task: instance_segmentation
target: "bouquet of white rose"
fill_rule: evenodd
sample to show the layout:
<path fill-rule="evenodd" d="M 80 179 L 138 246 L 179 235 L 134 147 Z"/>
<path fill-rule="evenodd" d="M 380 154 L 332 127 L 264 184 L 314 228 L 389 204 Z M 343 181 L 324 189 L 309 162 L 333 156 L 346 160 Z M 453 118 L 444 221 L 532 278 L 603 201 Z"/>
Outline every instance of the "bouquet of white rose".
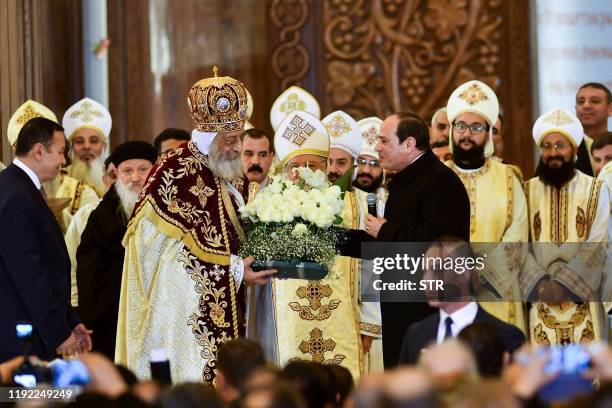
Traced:
<path fill-rule="evenodd" d="M 337 243 L 342 238 L 337 229 L 329 227 L 342 224 L 341 213 L 345 205 L 340 187 L 331 185 L 326 180 L 325 174 L 318 169 L 315 173 L 307 167 L 297 169 L 300 178 L 295 182 L 281 176 L 272 177 L 268 185 L 257 194 L 253 200 L 239 209 L 243 218 L 249 220 L 246 230 L 247 240 L 241 246 L 241 256 L 252 256 L 258 261 L 265 262 L 267 267 L 282 268 L 310 268 L 316 272 L 310 276 L 323 276 L 333 265 Z M 308 279 L 308 274 L 301 276 Z"/>

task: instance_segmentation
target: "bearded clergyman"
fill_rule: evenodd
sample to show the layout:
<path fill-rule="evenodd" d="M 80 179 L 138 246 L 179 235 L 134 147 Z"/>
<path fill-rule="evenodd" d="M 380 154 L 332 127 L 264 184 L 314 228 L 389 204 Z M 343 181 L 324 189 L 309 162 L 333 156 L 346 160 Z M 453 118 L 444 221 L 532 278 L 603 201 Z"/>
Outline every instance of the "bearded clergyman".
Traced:
<path fill-rule="evenodd" d="M 150 378 L 149 358 L 153 350 L 164 349 L 171 363 L 171 373 L 173 382 L 200 381 L 215 383 L 218 348 L 228 340 L 245 335 L 245 309 L 244 292 L 246 283 L 265 284 L 274 271 L 254 272 L 251 268 L 252 258 L 242 259 L 237 255 L 245 235 L 237 209 L 246 202 L 248 183 L 241 166 L 241 134 L 244 128 L 247 99 L 246 91 L 242 83 L 230 77 L 217 77 L 215 68 L 215 77 L 199 80 L 191 89 L 188 96 L 188 106 L 195 127 L 191 141 L 168 153 L 152 170 L 136 205 L 124 239 L 125 255 L 119 307 L 115 361 L 128 367 L 141 379 Z"/>

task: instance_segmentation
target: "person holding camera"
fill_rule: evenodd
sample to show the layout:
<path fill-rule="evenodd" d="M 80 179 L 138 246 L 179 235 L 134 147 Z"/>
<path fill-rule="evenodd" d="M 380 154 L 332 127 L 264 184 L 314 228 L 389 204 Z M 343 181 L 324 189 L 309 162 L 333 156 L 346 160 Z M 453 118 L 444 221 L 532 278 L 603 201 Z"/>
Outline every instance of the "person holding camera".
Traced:
<path fill-rule="evenodd" d="M 59 355 L 69 355 L 86 352 L 91 349 L 90 331 L 84 326 L 70 304 L 70 262 L 61 230 L 47 203 L 46 195 L 41 183 L 52 180 L 59 174 L 61 166 L 65 164 L 64 153 L 66 145 L 63 127 L 33 111 L 34 118 L 18 118 L 13 124 L 21 127 L 16 144 L 16 159 L 0 175 L 0 223 L 2 230 L 0 237 L 0 334 L 0 363 L 24 353 L 16 332 L 16 325 L 22 322 L 29 322 L 34 330 L 27 352 L 49 361 Z"/>

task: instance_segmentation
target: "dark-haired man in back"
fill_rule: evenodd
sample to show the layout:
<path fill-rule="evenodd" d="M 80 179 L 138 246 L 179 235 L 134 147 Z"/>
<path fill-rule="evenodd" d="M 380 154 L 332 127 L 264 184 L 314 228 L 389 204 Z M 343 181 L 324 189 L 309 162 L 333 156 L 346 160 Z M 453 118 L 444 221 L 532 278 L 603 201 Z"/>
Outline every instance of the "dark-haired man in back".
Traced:
<path fill-rule="evenodd" d="M 20 131 L 16 143 L 16 157 L 11 165 L 0 174 L 0 223 L 2 230 L 0 237 L 0 331 L 0 362 L 24 353 L 15 334 L 16 323 L 24 321 L 31 322 L 34 328 L 34 341 L 29 351 L 44 359 L 52 359 L 58 354 L 67 355 L 91 350 L 90 331 L 86 329 L 70 305 L 70 262 L 61 231 L 47 203 L 46 194 L 40 183 L 52 180 L 58 175 L 65 162 L 64 152 L 66 145 L 63 127 L 46 118 L 38 117 L 29 120 Z"/>
<path fill-rule="evenodd" d="M 265 360 L 261 346 L 254 341 L 239 337 L 226 342 L 220 348 L 217 355 L 217 376 L 215 387 L 223 400 L 227 406 L 234 406 L 239 398 L 241 390 L 246 383 L 251 374 L 265 365 Z"/>
<path fill-rule="evenodd" d="M 243 142 L 241 156 L 243 171 L 249 181 L 259 183 L 261 188 L 265 185 L 272 163 L 274 156 L 274 144 L 270 135 L 264 130 L 256 128 L 251 128 L 243 132 L 242 137 Z"/>
<path fill-rule="evenodd" d="M 469 198 L 462 182 L 454 172 L 438 160 L 429 147 L 429 126 L 418 114 L 411 112 L 400 112 L 391 115 L 384 120 L 375 150 L 378 152 L 383 169 L 397 172 L 388 186 L 389 193 L 385 208 L 384 217 L 374 217 L 368 214 L 365 221 L 365 231 L 352 231 L 347 244 L 341 249 L 344 255 L 359 257 L 361 243 L 369 241 L 384 242 L 431 242 L 443 235 L 453 235 L 469 241 L 470 211 Z M 385 367 L 391 367 L 397 364 L 402 338 L 407 327 L 412 323 L 420 320 L 433 311 L 426 303 L 414 303 L 385 302 L 385 293 L 381 293 L 381 307 L 383 338 L 383 348 Z"/>
<path fill-rule="evenodd" d="M 608 130 L 608 117 L 612 116 L 612 94 L 606 86 L 600 83 L 591 82 L 583 85 L 579 88 L 576 95 L 575 104 L 576 115 L 580 121 L 584 129 L 585 137 L 578 149 L 576 165 L 577 169 L 590 176 L 594 175 L 595 164 L 591 155 L 591 146 L 594 140 L 597 140 L 602 134 Z"/>
<path fill-rule="evenodd" d="M 184 143 L 185 143 L 191 139 L 189 132 L 183 129 L 177 128 L 167 128 L 158 135 L 154 140 L 154 146 L 158 154 L 159 158 L 163 157 L 167 153 L 175 149 Z"/>
<path fill-rule="evenodd" d="M 607 163 L 612 162 L 612 132 L 604 132 L 598 139 L 594 141 L 591 147 L 591 153 L 595 164 L 594 168 L 596 177 L 606 165 Z"/>

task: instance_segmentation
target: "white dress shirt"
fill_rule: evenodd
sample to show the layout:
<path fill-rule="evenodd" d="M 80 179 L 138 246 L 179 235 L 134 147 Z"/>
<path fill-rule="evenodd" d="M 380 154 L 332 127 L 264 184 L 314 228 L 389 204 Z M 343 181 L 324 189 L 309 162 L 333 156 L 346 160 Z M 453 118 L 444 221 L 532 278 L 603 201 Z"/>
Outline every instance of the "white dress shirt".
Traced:
<path fill-rule="evenodd" d="M 14 164 L 25 172 L 29 177 L 32 181 L 36 187 L 37 190 L 40 190 L 42 186 L 40 181 L 38 177 L 35 172 L 31 169 L 24 163 L 17 158 L 16 157 L 13 161 Z"/>
<path fill-rule="evenodd" d="M 473 323 L 474 320 L 478 311 L 478 307 L 477 302 L 471 302 L 450 315 L 441 309 L 439 310 L 440 318 L 438 328 L 436 341 L 438 344 L 443 342 L 446 330 L 446 324 L 445 322 L 447 317 L 451 318 L 453 322 L 451 326 L 451 330 L 453 338 L 457 336 L 462 329 Z"/>

